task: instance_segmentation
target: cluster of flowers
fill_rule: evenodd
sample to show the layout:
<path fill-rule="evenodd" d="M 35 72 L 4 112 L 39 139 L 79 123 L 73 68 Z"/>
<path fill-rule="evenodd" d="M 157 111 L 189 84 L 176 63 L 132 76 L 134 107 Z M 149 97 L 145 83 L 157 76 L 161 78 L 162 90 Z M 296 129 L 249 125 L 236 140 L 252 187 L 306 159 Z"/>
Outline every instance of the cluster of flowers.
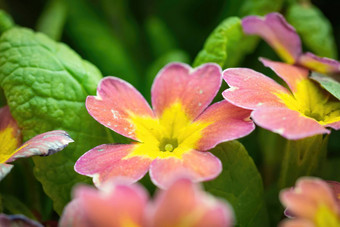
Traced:
<path fill-rule="evenodd" d="M 208 151 L 221 142 L 237 139 L 247 135 L 255 129 L 253 121 L 258 125 L 281 135 L 286 138 L 295 140 L 319 134 L 330 133 L 329 128 L 340 129 L 340 102 L 309 77 L 310 70 L 331 74 L 340 73 L 340 63 L 334 60 L 318 57 L 310 53 L 302 54 L 300 38 L 280 14 L 272 13 L 263 18 L 251 16 L 242 20 L 245 34 L 257 34 L 263 37 L 287 63 L 273 61 L 261 58 L 261 62 L 272 70 L 287 83 L 288 89 L 262 74 L 247 68 L 230 68 L 224 71 L 216 64 L 208 63 L 194 69 L 187 65 L 179 63 L 172 63 L 163 68 L 156 77 L 151 91 L 153 109 L 136 89 L 126 82 L 114 77 L 105 77 L 98 86 L 96 96 L 89 96 L 86 101 L 87 110 L 98 122 L 118 133 L 135 141 L 130 144 L 107 144 L 96 147 L 82 155 L 75 165 L 75 171 L 83 175 L 90 176 L 98 190 L 83 186 L 75 188 L 74 199 L 65 209 L 60 224 L 62 226 L 231 226 L 234 220 L 232 211 L 229 205 L 208 195 L 193 183 L 213 179 L 221 173 L 222 167 L 220 160 Z M 318 179 L 304 178 L 299 181 L 294 189 L 288 189 L 281 192 L 281 201 L 288 209 L 287 214 L 296 218 L 282 224 L 288 226 L 338 226 L 340 222 L 339 184 L 330 184 Z M 154 185 L 162 189 L 156 196 L 153 202 L 148 202 L 148 195 L 141 187 L 133 183 L 141 179 L 148 172 Z M 30 146 L 33 142 L 28 141 L 20 150 L 8 152 L 6 157 L 0 159 L 1 174 L 9 166 L 3 163 L 12 161 L 27 150 L 32 151 Z M 209 106 L 221 86 L 222 78 L 226 81 L 230 88 L 223 92 L 224 100 Z M 50 142 L 44 137 L 37 146 L 40 153 L 33 154 L 45 154 L 41 146 L 50 147 Z M 56 150 L 72 141 L 64 134 L 62 142 L 59 140 Z M 9 221 L 4 215 L 0 220 Z"/>

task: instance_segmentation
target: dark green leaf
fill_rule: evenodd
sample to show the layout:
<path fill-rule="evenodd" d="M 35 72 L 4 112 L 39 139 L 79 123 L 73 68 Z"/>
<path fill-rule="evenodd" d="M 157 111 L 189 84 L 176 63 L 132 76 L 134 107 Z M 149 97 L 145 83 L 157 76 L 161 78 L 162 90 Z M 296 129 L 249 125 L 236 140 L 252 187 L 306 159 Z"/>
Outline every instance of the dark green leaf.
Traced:
<path fill-rule="evenodd" d="M 328 20 L 318 8 L 309 3 L 305 3 L 303 4 L 292 4 L 288 9 L 286 16 L 287 20 L 290 24 L 294 26 L 298 33 L 301 37 L 303 42 L 310 50 L 318 55 L 323 57 L 336 58 L 337 56 L 337 50 L 334 38 L 331 24 Z"/>
<path fill-rule="evenodd" d="M 340 83 L 331 77 L 316 72 L 312 72 L 311 79 L 315 80 L 316 81 L 325 89 L 335 97 L 340 100 Z"/>
<path fill-rule="evenodd" d="M 262 180 L 260 175 L 253 161 L 241 143 L 237 141 L 231 141 L 219 145 L 210 151 L 221 160 L 223 165 L 223 172 L 214 180 L 204 183 L 206 190 L 216 196 L 226 199 L 233 207 L 236 217 L 237 226 L 268 226 L 268 216 L 265 205 L 264 200 Z"/>
<path fill-rule="evenodd" d="M 31 219 L 37 219 L 27 206 L 14 196 L 7 194 L 3 194 L 1 195 L 2 199 L 3 209 L 6 213 L 11 214 L 22 214 Z"/>
<path fill-rule="evenodd" d="M 250 15 L 258 15 L 263 16 L 271 12 L 278 11 L 280 10 L 284 1 L 285 0 L 274 0 L 276 1 L 268 0 L 246 0 L 242 5 L 240 11 L 240 16 L 242 17 Z"/>
<path fill-rule="evenodd" d="M 64 205 L 69 201 L 71 188 L 75 183 L 89 179 L 75 173 L 73 169 L 74 164 L 78 157 L 88 150 L 99 144 L 106 143 L 113 140 L 106 134 L 106 129 L 98 123 L 87 113 L 84 102 L 87 95 L 96 93 L 96 87 L 101 75 L 97 68 L 82 59 L 73 51 L 63 44 L 54 42 L 41 33 L 35 33 L 28 29 L 20 28 L 13 28 L 2 34 L 0 41 L 0 84 L 3 88 L 12 113 L 22 130 L 23 136 L 25 141 L 38 134 L 55 129 L 62 129 L 67 131 L 76 142 L 71 144 L 68 148 L 54 155 L 47 157 L 34 157 L 35 175 L 42 184 L 45 191 L 53 200 L 56 211 L 60 213 Z"/>

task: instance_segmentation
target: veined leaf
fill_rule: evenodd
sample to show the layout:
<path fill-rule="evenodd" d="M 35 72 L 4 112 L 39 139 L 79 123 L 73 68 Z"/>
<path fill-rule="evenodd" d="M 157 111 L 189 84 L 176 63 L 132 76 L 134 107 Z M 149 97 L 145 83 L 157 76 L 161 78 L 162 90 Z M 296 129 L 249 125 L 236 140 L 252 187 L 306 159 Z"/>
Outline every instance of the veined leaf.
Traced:
<path fill-rule="evenodd" d="M 97 85 L 102 76 L 98 69 L 88 62 L 83 60 L 73 51 L 62 43 L 56 43 L 43 34 L 34 32 L 28 29 L 20 28 L 13 28 L 3 33 L 0 39 L 0 84 L 3 89 L 12 114 L 22 129 L 23 137 L 25 141 L 40 133 L 57 129 L 63 129 L 69 133 L 75 142 L 59 153 L 48 157 L 34 157 L 35 175 L 42 184 L 45 191 L 53 200 L 56 211 L 60 213 L 64 205 L 69 201 L 71 188 L 75 183 L 88 180 L 84 177 L 79 175 L 73 170 L 74 163 L 80 155 L 97 145 L 108 142 L 110 136 L 106 133 L 106 129 L 98 123 L 88 114 L 84 104 L 86 96 L 95 94 Z"/>
<path fill-rule="evenodd" d="M 318 8 L 309 3 L 303 4 L 292 4 L 288 9 L 286 16 L 288 22 L 295 28 L 302 39 L 304 44 L 313 52 L 318 55 L 323 57 L 336 58 L 337 56 L 337 50 L 334 38 L 331 24 L 328 20 Z"/>
<path fill-rule="evenodd" d="M 206 190 L 216 196 L 226 199 L 232 206 L 235 213 L 237 226 L 268 226 L 268 216 L 265 205 L 264 200 L 262 180 L 260 175 L 253 161 L 241 143 L 236 140 L 220 144 L 210 151 L 222 161 L 223 169 L 222 173 L 214 180 L 204 183 Z"/>

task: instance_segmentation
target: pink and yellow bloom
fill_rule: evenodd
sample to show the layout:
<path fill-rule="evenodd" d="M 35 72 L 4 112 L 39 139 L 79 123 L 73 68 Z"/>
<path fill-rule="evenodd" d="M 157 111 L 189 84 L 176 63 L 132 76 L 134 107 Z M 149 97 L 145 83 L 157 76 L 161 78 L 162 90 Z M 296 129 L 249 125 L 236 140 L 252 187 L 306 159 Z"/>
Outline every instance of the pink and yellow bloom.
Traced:
<path fill-rule="evenodd" d="M 251 116 L 255 123 L 262 127 L 272 131 L 281 135 L 288 139 L 300 139 L 318 134 L 329 133 L 328 127 L 338 130 L 340 127 L 340 102 L 336 100 L 330 94 L 326 92 L 317 84 L 308 78 L 308 70 L 300 67 L 264 59 L 261 59 L 265 66 L 269 67 L 287 83 L 289 89 L 280 85 L 273 80 L 260 73 L 250 69 L 242 68 L 232 68 L 228 69 L 223 72 L 223 77 L 230 87 L 230 88 L 223 92 L 224 98 L 235 105 L 245 108 L 253 110 Z"/>
<path fill-rule="evenodd" d="M 340 188 L 340 183 L 336 182 L 328 183 L 320 179 L 307 177 L 299 179 L 293 189 L 286 189 L 280 192 L 280 199 L 283 205 L 287 208 L 288 212 L 294 218 L 283 221 L 280 226 L 287 227 L 293 227 L 297 226 L 302 227 L 336 227 L 340 226 L 340 196 L 339 192 Z"/>
<path fill-rule="evenodd" d="M 65 131 L 59 130 L 52 131 L 41 134 L 36 136 L 23 144 L 19 147 L 21 143 L 21 135 L 20 131 L 16 122 L 13 118 L 11 114 L 8 106 L 0 108 L 0 180 L 2 180 L 10 171 L 13 167 L 13 165 L 7 163 L 9 163 L 19 158 L 31 157 L 36 155 L 45 156 L 53 154 L 61 150 L 73 141 Z"/>
<path fill-rule="evenodd" d="M 285 62 L 301 66 L 320 73 L 327 74 L 340 74 L 340 62 L 324 57 L 317 56 L 310 52 L 304 53 L 302 51 L 302 47 L 300 38 L 293 27 L 289 24 L 281 14 L 277 13 L 269 13 L 265 17 L 251 16 L 245 17 L 242 21 L 242 25 L 244 33 L 252 35 L 257 35 L 264 39 L 277 53 Z"/>
<path fill-rule="evenodd" d="M 87 152 L 76 162 L 75 169 L 78 173 L 93 177 L 93 181 L 97 186 L 113 177 L 124 177 L 134 182 L 140 179 L 149 171 L 151 179 L 157 186 L 164 187 L 175 177 L 180 174 L 185 174 L 195 181 L 202 181 L 214 178 L 221 172 L 221 163 L 219 159 L 207 151 L 223 141 L 233 140 L 249 134 L 254 128 L 253 122 L 249 119 L 250 111 L 235 106 L 226 101 L 222 101 L 209 106 L 220 87 L 222 78 L 220 66 L 213 64 L 206 64 L 194 69 L 187 65 L 178 63 L 168 65 L 160 71 L 155 80 L 151 90 L 153 110 L 149 107 L 147 102 L 137 90 L 126 82 L 114 77 L 105 77 L 98 86 L 97 96 L 89 96 L 86 101 L 87 110 L 98 122 L 120 134 L 137 141 L 131 144 L 123 144 L 101 145 Z"/>
<path fill-rule="evenodd" d="M 142 187 L 136 184 L 131 185 L 115 182 L 107 182 L 99 190 L 86 186 L 78 186 L 74 192 L 74 199 L 65 209 L 61 218 L 59 227 L 75 227 L 100 226 L 123 227 L 127 226 L 136 227 L 168 227 L 172 226 L 195 227 L 207 226 L 222 227 L 227 227 L 232 225 L 233 219 L 233 212 L 227 203 L 218 200 L 203 191 L 188 179 L 178 179 L 166 190 L 159 190 L 154 201 L 150 201 L 147 193 Z"/>

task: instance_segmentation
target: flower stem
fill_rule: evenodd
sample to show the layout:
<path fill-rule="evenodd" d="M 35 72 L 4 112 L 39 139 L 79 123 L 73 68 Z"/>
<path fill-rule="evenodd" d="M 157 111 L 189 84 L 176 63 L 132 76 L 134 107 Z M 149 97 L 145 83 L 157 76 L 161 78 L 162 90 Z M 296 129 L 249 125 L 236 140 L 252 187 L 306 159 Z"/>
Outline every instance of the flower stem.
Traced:
<path fill-rule="evenodd" d="M 327 151 L 327 145 L 329 136 L 318 135 L 298 140 L 287 140 L 285 145 L 284 152 L 278 184 L 279 188 L 283 188 L 292 186 L 299 177 L 304 176 L 308 176 L 312 175 L 316 173 L 321 164 L 325 159 Z"/>

